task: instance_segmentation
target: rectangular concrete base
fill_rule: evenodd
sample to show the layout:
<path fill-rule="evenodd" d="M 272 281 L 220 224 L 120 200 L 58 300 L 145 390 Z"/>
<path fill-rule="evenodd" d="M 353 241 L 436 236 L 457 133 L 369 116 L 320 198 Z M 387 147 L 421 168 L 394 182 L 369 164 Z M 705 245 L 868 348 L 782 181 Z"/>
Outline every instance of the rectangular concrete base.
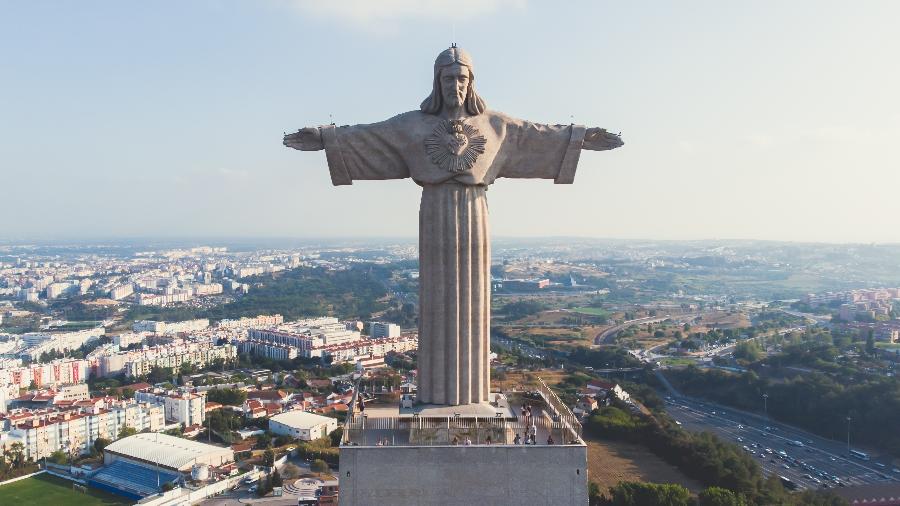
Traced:
<path fill-rule="evenodd" d="M 340 448 L 340 506 L 369 506 L 382 504 L 395 506 L 480 505 L 511 505 L 584 506 L 588 505 L 586 445 L 543 445 L 525 446 L 503 445 L 463 446 L 345 446 Z"/>

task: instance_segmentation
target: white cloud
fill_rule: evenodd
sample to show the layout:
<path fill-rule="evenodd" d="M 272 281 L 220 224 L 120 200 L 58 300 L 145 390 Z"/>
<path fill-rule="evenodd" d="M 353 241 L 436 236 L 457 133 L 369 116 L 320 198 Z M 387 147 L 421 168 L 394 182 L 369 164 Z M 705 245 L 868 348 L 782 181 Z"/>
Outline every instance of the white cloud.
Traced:
<path fill-rule="evenodd" d="M 387 32 L 395 30 L 397 22 L 413 20 L 434 20 L 445 19 L 448 24 L 497 11 L 504 7 L 524 8 L 526 1 L 521 0 L 357 0 L 329 1 L 293 0 L 291 4 L 305 13 L 324 18 L 329 18 L 356 28 L 374 32 Z"/>

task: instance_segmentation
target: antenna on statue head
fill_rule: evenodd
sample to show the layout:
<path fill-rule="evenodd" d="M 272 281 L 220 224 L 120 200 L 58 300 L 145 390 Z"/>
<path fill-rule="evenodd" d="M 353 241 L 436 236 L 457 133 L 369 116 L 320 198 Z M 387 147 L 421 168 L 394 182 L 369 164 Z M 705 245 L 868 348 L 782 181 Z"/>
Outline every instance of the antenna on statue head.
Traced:
<path fill-rule="evenodd" d="M 335 123 L 333 119 L 333 116 L 330 112 L 329 116 L 330 120 L 330 125 L 335 125 Z"/>
<path fill-rule="evenodd" d="M 456 48 L 457 46 L 455 40 L 456 40 L 455 31 L 455 22 L 454 22 L 451 24 L 452 28 L 452 35 L 451 40 L 455 42 L 452 42 L 451 44 L 451 48 Z"/>

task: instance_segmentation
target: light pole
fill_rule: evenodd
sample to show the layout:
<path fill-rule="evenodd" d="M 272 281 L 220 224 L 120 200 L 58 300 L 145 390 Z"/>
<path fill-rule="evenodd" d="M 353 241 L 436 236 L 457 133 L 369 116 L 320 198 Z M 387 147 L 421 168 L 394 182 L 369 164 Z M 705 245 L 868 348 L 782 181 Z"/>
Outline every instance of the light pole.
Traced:
<path fill-rule="evenodd" d="M 851 448 L 850 441 L 850 426 L 851 418 L 852 417 L 848 416 L 846 417 L 847 423 L 847 443 L 848 455 L 850 455 Z"/>
<path fill-rule="evenodd" d="M 766 393 L 763 394 L 764 404 L 764 409 L 765 417 L 768 418 L 767 409 L 767 404 L 768 394 Z"/>

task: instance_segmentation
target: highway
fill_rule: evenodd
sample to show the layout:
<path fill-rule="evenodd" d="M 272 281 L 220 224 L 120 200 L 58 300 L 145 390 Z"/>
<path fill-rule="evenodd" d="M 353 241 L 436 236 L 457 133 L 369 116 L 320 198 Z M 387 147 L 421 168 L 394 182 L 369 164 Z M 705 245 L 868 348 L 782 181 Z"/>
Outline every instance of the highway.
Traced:
<path fill-rule="evenodd" d="M 859 485 L 889 481 L 900 481 L 900 469 L 893 470 L 888 457 L 866 461 L 848 457 L 846 443 L 823 438 L 790 426 L 767 420 L 763 417 L 741 412 L 709 402 L 682 396 L 675 396 L 666 398 L 666 408 L 669 414 L 686 429 L 693 431 L 710 431 L 724 439 L 742 447 L 758 461 L 766 475 L 775 474 L 789 478 L 800 488 L 822 488 Z"/>

